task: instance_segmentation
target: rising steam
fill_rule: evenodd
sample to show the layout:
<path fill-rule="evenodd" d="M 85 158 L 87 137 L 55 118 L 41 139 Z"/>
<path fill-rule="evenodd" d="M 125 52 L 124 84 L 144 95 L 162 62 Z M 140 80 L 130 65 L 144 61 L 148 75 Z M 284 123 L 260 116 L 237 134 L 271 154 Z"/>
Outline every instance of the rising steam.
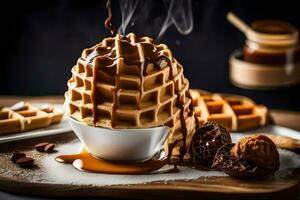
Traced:
<path fill-rule="evenodd" d="M 153 4 L 160 1 L 144 0 L 119 0 L 120 8 L 122 15 L 122 22 L 118 30 L 121 34 L 125 35 L 127 29 L 130 24 L 134 24 L 138 23 L 143 30 L 148 32 L 155 33 L 154 37 L 159 41 L 164 35 L 166 31 L 170 26 L 174 25 L 179 32 L 180 33 L 185 35 L 190 33 L 193 29 L 193 21 L 192 4 L 191 0 L 162 0 L 161 4 L 164 9 L 160 12 L 158 16 L 153 16 L 153 13 L 157 14 L 157 8 Z"/>
<path fill-rule="evenodd" d="M 120 7 L 122 16 L 122 21 L 121 25 L 118 30 L 118 32 L 123 33 L 121 34 L 125 35 L 126 28 L 130 22 L 134 13 L 135 13 L 136 8 L 139 2 L 139 0 L 133 1 L 135 0 L 120 0 L 119 3 L 120 3 Z"/>

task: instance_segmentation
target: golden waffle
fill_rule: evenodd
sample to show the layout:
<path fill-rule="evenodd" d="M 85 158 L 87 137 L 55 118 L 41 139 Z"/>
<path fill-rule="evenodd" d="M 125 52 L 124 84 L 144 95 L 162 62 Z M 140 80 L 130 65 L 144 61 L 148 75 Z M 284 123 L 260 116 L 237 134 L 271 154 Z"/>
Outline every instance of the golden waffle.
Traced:
<path fill-rule="evenodd" d="M 194 89 L 190 91 L 193 98 L 193 104 L 195 108 L 195 114 L 198 120 L 199 124 L 204 123 L 208 121 L 213 121 L 218 123 L 222 125 L 231 131 L 242 131 L 252 129 L 263 126 L 267 123 L 267 116 L 268 112 L 266 107 L 262 105 L 256 105 L 255 102 L 248 98 L 236 95 L 216 94 Z"/>
<path fill-rule="evenodd" d="M 42 108 L 40 108 L 40 110 L 49 114 L 51 118 L 51 124 L 59 123 L 62 119 L 63 115 L 63 112 L 60 110 L 56 108 L 51 105 L 47 105 L 46 107 Z"/>
<path fill-rule="evenodd" d="M 117 35 L 113 38 L 106 38 L 100 43 L 91 48 L 85 49 L 75 65 L 72 69 L 72 76 L 68 82 L 68 90 L 65 94 L 65 106 L 67 114 L 78 121 L 87 125 L 111 128 L 147 128 L 167 125 L 171 128 L 171 132 L 166 144 L 166 150 L 169 150 L 169 156 L 179 157 L 182 159 L 186 153 L 193 133 L 195 129 L 195 123 L 191 97 L 189 93 L 189 83 L 183 74 L 183 68 L 172 55 L 167 46 L 163 44 L 155 44 L 152 38 L 146 37 L 137 38 L 132 32 L 126 36 Z"/>
<path fill-rule="evenodd" d="M 0 110 L 0 134 L 13 133 L 18 132 L 22 132 L 49 126 L 50 124 L 59 123 L 63 116 L 62 112 L 55 108 L 50 107 L 46 107 L 42 109 L 35 107 L 28 103 L 20 102 L 11 107 L 5 107 Z"/>

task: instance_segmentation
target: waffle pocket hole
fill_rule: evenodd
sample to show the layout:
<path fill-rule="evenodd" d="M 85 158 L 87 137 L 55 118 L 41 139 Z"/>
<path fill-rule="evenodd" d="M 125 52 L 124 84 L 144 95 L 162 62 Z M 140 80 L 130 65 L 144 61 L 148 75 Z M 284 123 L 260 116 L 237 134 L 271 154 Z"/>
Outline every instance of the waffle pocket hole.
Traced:
<path fill-rule="evenodd" d="M 71 94 L 71 101 L 75 101 L 80 100 L 82 99 L 81 94 L 76 91 L 73 90 Z"/>
<path fill-rule="evenodd" d="M 93 75 L 93 71 L 91 66 L 87 65 L 86 67 L 85 65 L 85 76 L 88 77 L 92 77 Z"/>
<path fill-rule="evenodd" d="M 253 113 L 253 107 L 247 107 L 233 106 L 232 108 L 234 112 L 237 116 L 244 115 L 249 115 Z"/>
<path fill-rule="evenodd" d="M 169 127 L 173 127 L 174 125 L 174 120 L 173 119 L 169 120 L 169 121 L 164 124 Z"/>
<path fill-rule="evenodd" d="M 157 87 L 161 86 L 163 83 L 163 73 L 160 73 L 160 74 L 146 78 L 146 80 L 144 82 L 143 87 L 144 85 L 144 90 L 146 91 L 154 88 Z"/>
<path fill-rule="evenodd" d="M 84 82 L 84 86 L 85 90 L 91 90 L 91 85 L 90 81 L 86 80 Z"/>
<path fill-rule="evenodd" d="M 98 114 L 100 119 L 111 119 L 111 115 L 109 111 L 100 109 L 99 111 L 98 109 Z"/>
<path fill-rule="evenodd" d="M 85 93 L 83 97 L 85 98 L 83 98 L 84 104 L 92 103 L 90 95 L 86 94 Z"/>
<path fill-rule="evenodd" d="M 212 105 L 207 105 L 208 110 L 210 114 L 219 114 L 223 112 L 223 105 L 221 104 L 216 104 Z"/>
<path fill-rule="evenodd" d="M 71 104 L 69 105 L 70 113 L 71 114 L 72 114 L 79 110 L 77 106 Z"/>
<path fill-rule="evenodd" d="M 125 126 L 136 126 L 136 121 L 134 117 L 133 116 L 129 116 L 128 114 L 117 112 L 116 119 L 117 119 L 117 123 L 120 124 L 124 125 Z"/>
<path fill-rule="evenodd" d="M 210 96 L 202 96 L 202 97 L 205 103 L 206 102 L 211 102 L 215 100 Z"/>
<path fill-rule="evenodd" d="M 156 104 L 157 104 L 157 91 L 153 92 L 152 92 L 144 95 L 141 100 L 142 105 L 146 106 L 150 106 Z"/>
<path fill-rule="evenodd" d="M 112 103 L 113 101 L 113 92 L 108 89 L 102 88 L 98 88 L 99 93 L 99 97 L 100 96 L 102 101 L 104 102 L 108 102 Z"/>
<path fill-rule="evenodd" d="M 168 99 L 173 96 L 173 85 L 171 84 L 161 89 L 160 94 L 160 102 L 164 102 L 167 98 Z"/>
<path fill-rule="evenodd" d="M 130 107 L 137 108 L 137 98 L 134 96 L 132 96 L 120 95 L 119 100 L 119 105 L 121 105 L 125 107 L 127 106 Z"/>
<path fill-rule="evenodd" d="M 79 87 L 83 87 L 83 80 L 81 78 L 77 77 L 76 76 L 76 80 L 75 83 L 76 81 L 76 86 Z"/>
<path fill-rule="evenodd" d="M 225 99 L 229 105 L 233 106 L 236 105 L 242 105 L 242 101 L 238 99 L 229 98 L 225 98 Z"/>
<path fill-rule="evenodd" d="M 18 113 L 24 117 L 32 117 L 37 115 L 36 111 L 22 111 L 24 112 L 20 112 Z"/>
<path fill-rule="evenodd" d="M 120 82 L 120 86 L 122 89 L 133 90 L 139 90 L 139 83 L 137 81 L 129 80 L 122 80 L 121 78 Z"/>
<path fill-rule="evenodd" d="M 84 71 L 84 66 L 82 64 L 78 63 L 77 68 L 77 72 L 79 73 L 83 73 Z"/>
<path fill-rule="evenodd" d="M 139 76 L 140 74 L 140 66 L 134 65 L 127 65 L 125 64 L 122 68 L 121 72 L 125 75 L 130 75 Z"/>
<path fill-rule="evenodd" d="M 102 80 L 100 81 L 109 85 L 113 85 L 114 86 L 116 82 L 115 74 L 114 70 L 112 73 L 111 71 L 111 74 L 101 71 L 99 72 L 99 76 L 98 80 Z"/>
<path fill-rule="evenodd" d="M 158 115 L 159 120 L 164 120 L 170 117 L 171 115 L 171 103 L 168 103 L 164 105 L 159 108 Z"/>
<path fill-rule="evenodd" d="M 0 112 L 0 120 L 10 119 L 9 118 L 9 112 Z"/>
<path fill-rule="evenodd" d="M 83 107 L 82 106 L 80 111 L 81 115 L 82 120 L 83 119 L 89 116 L 93 115 L 93 111 L 91 109 Z"/>
<path fill-rule="evenodd" d="M 153 122 L 155 118 L 155 111 L 153 110 L 149 110 L 151 111 L 148 111 L 141 113 L 140 117 L 141 123 L 141 124 L 145 124 Z"/>

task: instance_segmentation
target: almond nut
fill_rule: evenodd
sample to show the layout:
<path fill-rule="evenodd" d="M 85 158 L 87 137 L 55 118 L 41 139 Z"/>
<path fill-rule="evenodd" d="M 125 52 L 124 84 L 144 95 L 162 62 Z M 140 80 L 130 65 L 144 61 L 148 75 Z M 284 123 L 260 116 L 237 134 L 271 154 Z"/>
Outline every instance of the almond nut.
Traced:
<path fill-rule="evenodd" d="M 29 157 L 24 157 L 19 159 L 16 161 L 17 164 L 24 168 L 29 168 L 33 167 L 34 161 L 35 160 Z"/>
<path fill-rule="evenodd" d="M 24 157 L 26 157 L 26 154 L 21 152 L 16 151 L 14 152 L 13 153 L 11 157 L 11 161 L 15 163 L 16 163 L 16 161 Z"/>
<path fill-rule="evenodd" d="M 44 149 L 44 151 L 48 153 L 53 152 L 54 148 L 55 148 L 55 144 L 54 143 L 50 143 L 46 145 Z"/>
<path fill-rule="evenodd" d="M 43 143 L 36 144 L 34 147 L 37 151 L 41 152 L 45 152 L 45 147 L 50 143 L 46 142 L 42 142 Z"/>

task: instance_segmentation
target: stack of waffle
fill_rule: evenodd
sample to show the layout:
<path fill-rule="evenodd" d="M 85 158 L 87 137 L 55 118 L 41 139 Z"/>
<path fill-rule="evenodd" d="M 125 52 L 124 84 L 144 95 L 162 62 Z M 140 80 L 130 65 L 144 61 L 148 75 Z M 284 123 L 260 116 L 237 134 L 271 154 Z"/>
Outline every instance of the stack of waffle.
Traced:
<path fill-rule="evenodd" d="M 105 39 L 100 43 L 91 48 L 85 49 L 75 65 L 72 69 L 72 76 L 68 82 L 68 90 L 65 94 L 65 106 L 67 114 L 76 120 L 86 125 L 110 128 L 146 128 L 162 126 L 170 126 L 171 132 L 165 146 L 170 158 L 182 159 L 189 156 L 188 149 L 190 145 L 191 137 L 195 130 L 195 122 L 192 101 L 189 91 L 189 83 L 183 74 L 183 68 L 172 55 L 170 50 L 165 44 L 155 44 L 152 38 L 146 37 L 139 38 L 135 35 L 131 33 L 126 36 L 116 35 L 116 37 Z"/>
<path fill-rule="evenodd" d="M 18 132 L 22 132 L 35 129 L 49 126 L 50 124 L 59 123 L 63 117 L 63 113 L 59 110 L 51 106 L 50 105 L 44 108 L 39 108 L 35 107 L 28 103 L 20 102 L 13 106 L 0 108 L 0 134 L 13 133 Z"/>
<path fill-rule="evenodd" d="M 266 107 L 262 105 L 256 105 L 255 102 L 248 98 L 242 96 L 221 94 L 216 94 L 194 89 L 190 91 L 193 98 L 193 104 L 195 108 L 195 114 L 199 124 L 202 124 L 208 121 L 213 121 L 218 123 L 222 125 L 231 131 L 241 131 L 253 129 L 262 126 L 264 126 L 267 122 L 268 111 Z"/>

